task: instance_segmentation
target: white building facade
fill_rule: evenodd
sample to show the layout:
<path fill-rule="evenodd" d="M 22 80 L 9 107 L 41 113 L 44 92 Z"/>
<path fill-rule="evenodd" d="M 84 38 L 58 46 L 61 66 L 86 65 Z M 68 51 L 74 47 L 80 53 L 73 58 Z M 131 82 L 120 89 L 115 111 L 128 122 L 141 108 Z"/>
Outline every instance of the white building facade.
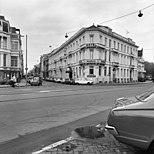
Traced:
<path fill-rule="evenodd" d="M 5 20 L 4 16 L 0 16 L 0 81 L 5 81 L 10 79 L 12 75 L 14 75 L 18 78 L 20 78 L 23 74 L 23 53 L 21 49 L 21 40 L 20 29 L 15 28 L 10 26 L 9 21 Z"/>
<path fill-rule="evenodd" d="M 107 83 L 114 82 L 118 83 L 137 82 L 138 78 L 138 73 L 137 69 L 138 61 L 137 63 L 138 53 L 138 47 L 132 39 L 124 37 L 112 31 L 112 29 L 108 27 L 99 25 L 97 26 L 93 25 L 87 28 L 83 28 L 70 38 L 63 44 L 58 48 L 51 52 L 48 57 L 48 78 L 61 78 L 65 79 L 66 78 L 75 79 L 80 77 L 83 78 L 88 78 L 92 79 L 96 83 Z"/>

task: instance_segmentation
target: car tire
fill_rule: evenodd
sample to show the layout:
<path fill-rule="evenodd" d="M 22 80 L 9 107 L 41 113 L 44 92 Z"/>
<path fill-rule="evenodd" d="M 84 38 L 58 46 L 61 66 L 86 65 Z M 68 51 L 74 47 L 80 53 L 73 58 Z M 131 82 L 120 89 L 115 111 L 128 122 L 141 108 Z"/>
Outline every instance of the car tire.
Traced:
<path fill-rule="evenodd" d="M 150 146 L 148 150 L 148 154 L 154 154 L 154 141 L 153 141 Z"/>

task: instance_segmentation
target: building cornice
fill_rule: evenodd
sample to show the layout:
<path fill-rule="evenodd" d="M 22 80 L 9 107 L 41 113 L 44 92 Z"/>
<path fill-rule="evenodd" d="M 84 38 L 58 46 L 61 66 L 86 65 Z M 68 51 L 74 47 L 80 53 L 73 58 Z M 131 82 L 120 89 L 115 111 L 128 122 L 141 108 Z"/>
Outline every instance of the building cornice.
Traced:
<path fill-rule="evenodd" d="M 131 38 L 126 38 L 114 32 L 112 32 L 112 29 L 108 27 L 102 26 L 103 27 L 107 28 L 106 29 L 108 28 L 109 30 L 108 32 L 102 29 L 101 27 L 101 26 L 98 25 L 97 27 L 93 25 L 94 26 L 91 26 L 87 28 L 83 28 L 81 29 L 69 39 L 60 46 L 55 52 L 55 53 L 63 49 L 64 48 L 71 42 L 77 38 L 85 32 L 88 31 L 97 31 L 102 32 L 107 35 L 112 36 L 110 37 L 118 39 L 120 40 L 137 48 L 140 47 L 136 45 L 135 42 L 133 42 Z"/>

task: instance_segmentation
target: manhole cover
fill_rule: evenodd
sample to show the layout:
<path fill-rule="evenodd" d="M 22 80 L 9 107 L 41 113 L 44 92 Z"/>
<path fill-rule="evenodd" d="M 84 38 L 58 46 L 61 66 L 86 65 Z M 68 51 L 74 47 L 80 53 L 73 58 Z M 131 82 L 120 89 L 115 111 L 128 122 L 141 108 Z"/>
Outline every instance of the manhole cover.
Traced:
<path fill-rule="evenodd" d="M 87 127 L 76 128 L 74 131 L 81 137 L 85 138 L 94 139 L 104 137 L 104 131 L 100 131 L 96 126 L 85 126 Z"/>

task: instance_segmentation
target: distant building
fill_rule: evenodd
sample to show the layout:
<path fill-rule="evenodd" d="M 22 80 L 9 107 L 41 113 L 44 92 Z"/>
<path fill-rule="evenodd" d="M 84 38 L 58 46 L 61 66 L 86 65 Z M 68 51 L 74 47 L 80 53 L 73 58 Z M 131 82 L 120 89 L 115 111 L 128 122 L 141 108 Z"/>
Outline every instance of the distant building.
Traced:
<path fill-rule="evenodd" d="M 93 25 L 89 27 L 81 29 L 58 48 L 54 50 L 49 54 L 47 54 L 41 57 L 41 63 L 42 68 L 41 71 L 45 73 L 44 77 L 53 78 L 68 78 L 75 79 L 80 77 L 84 78 L 88 78 L 92 79 L 96 83 L 100 83 L 98 82 L 107 83 L 114 82 L 118 83 L 137 82 L 138 80 L 138 47 L 132 39 L 124 37 L 112 31 L 112 29 L 108 27 L 99 25 Z"/>
<path fill-rule="evenodd" d="M 144 62 L 145 62 L 143 58 L 143 49 L 139 50 L 138 51 L 138 81 L 142 81 L 141 82 L 146 80 L 145 74 L 146 72 L 145 70 L 145 66 Z"/>
<path fill-rule="evenodd" d="M 49 78 L 49 55 L 51 54 L 45 54 L 41 56 L 40 59 L 40 76 L 45 79 L 48 78 Z"/>
<path fill-rule="evenodd" d="M 17 78 L 21 78 L 22 77 L 24 72 L 23 61 L 23 52 L 21 48 L 22 44 L 21 42 L 21 38 L 20 29 L 14 28 L 16 27 L 11 27 L 9 21 L 5 20 L 4 16 L 0 16 L 0 83 L 1 81 L 5 81 L 9 80 L 14 74 Z"/>

